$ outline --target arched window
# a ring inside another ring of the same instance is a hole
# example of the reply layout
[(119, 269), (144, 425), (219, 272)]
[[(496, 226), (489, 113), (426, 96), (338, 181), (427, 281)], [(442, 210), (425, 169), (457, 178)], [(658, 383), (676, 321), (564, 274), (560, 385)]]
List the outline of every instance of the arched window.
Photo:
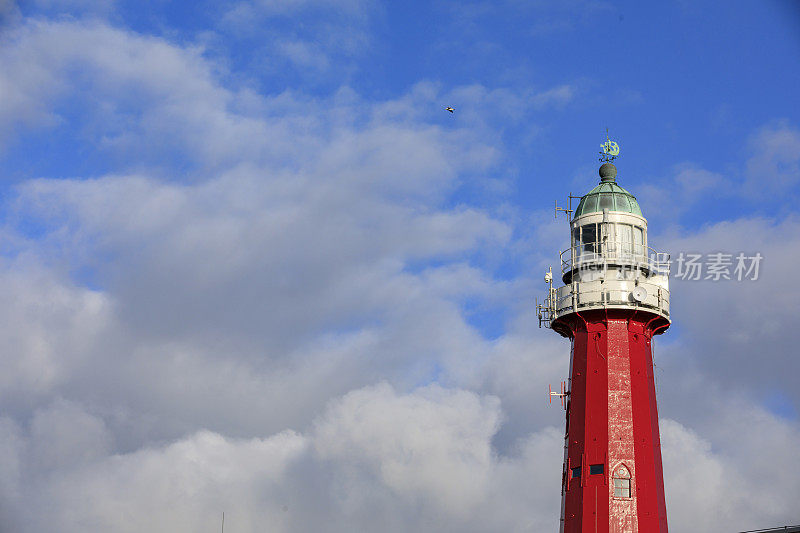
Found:
[(629, 469), (623, 465), (619, 465), (613, 473), (613, 479), (614, 497), (621, 498), (631, 498), (631, 477)]

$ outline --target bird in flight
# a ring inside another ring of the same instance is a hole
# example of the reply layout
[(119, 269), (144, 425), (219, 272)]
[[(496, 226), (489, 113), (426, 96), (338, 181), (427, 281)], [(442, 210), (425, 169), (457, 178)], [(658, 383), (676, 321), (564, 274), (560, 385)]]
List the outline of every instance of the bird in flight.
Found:
[(454, 113), (454, 108), (447, 106), (449, 107), (445, 107), (445, 110), (449, 111), (450, 113)]

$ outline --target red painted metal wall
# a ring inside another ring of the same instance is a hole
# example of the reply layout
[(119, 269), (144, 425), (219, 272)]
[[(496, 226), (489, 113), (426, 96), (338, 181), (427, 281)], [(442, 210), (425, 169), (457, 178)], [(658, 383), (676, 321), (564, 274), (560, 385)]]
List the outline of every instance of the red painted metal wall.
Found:
[[(665, 319), (632, 310), (598, 310), (573, 314), (560, 318), (553, 328), (573, 338), (569, 399), (567, 414), (567, 450), (565, 456), (562, 510), (562, 531), (566, 533), (588, 532), (633, 533), (667, 532), (667, 524), (652, 357), (652, 336), (663, 331), (669, 325)], [(625, 497), (625, 490), (621, 489), (622, 495), (614, 495), (614, 474), (629, 480), (630, 497)]]

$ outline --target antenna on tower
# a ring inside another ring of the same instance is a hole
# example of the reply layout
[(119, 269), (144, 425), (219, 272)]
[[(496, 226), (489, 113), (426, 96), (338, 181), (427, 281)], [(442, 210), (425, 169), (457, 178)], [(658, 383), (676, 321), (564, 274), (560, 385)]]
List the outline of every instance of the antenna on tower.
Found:
[(558, 219), (558, 212), (564, 212), (567, 216), (569, 221), (574, 211), (571, 206), (572, 200), (577, 199), (583, 198), (580, 196), (574, 196), (570, 192), (568, 196), (568, 208), (559, 207), (557, 203), (557, 199), (554, 203), (555, 205), (554, 215), (554, 219)]
[(615, 158), (619, 156), (620, 151), (619, 146), (615, 141), (610, 140), (608, 132), (608, 128), (606, 128), (606, 143), (601, 144), (600, 161), (607, 162), (609, 163), (614, 161)]
[[(573, 211), (571, 208), (558, 207), (557, 200), (553, 202), (555, 206), (554, 213), (554, 219), (557, 219), (557, 214), (561, 211), (567, 214), (568, 218), (571, 218), (571, 215)], [(570, 201), (571, 199), (571, 192), (570, 194)], [(570, 207), (571, 207), (571, 200), (570, 202)]]
[(540, 328), (544, 327), (549, 328), (552, 321), (555, 315), (555, 311), (556, 291), (553, 287), (553, 278), (552, 267), (549, 267), (548, 271), (545, 273), (544, 280), (548, 287), (548, 295), (542, 304), (538, 303), (538, 296), (535, 300), (535, 304)]
[(552, 398), (555, 396), (560, 398), (561, 403), (562, 407), (566, 410), (566, 399), (570, 394), (570, 392), (566, 390), (566, 382), (562, 381), (561, 383), (560, 392), (552, 391), (551, 385), (548, 385), (549, 399), (550, 404), (552, 404)]

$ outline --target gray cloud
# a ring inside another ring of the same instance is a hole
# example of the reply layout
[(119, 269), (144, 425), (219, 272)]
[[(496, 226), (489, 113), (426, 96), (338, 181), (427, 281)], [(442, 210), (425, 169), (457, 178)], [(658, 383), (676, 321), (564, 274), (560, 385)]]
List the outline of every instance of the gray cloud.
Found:
[(695, 234), (661, 241), (676, 259), (679, 252), (693, 252), (705, 255), (716, 252), (731, 253), (734, 264), (737, 253), (744, 252), (748, 257), (760, 252), (763, 257), (758, 280), (703, 281), (673, 280), (672, 289), (678, 326), (682, 329), (682, 343), (692, 346), (691, 353), (682, 353), (683, 348), (674, 347), (675, 356), (688, 364), (697, 365), (706, 373), (737, 387), (748, 387), (752, 393), (781, 390), (791, 397), (796, 409), (800, 409), (800, 401), (792, 375), (800, 369), (793, 355), (796, 351), (791, 336), (780, 333), (792, 330), (792, 318), (800, 309), (794, 287), (787, 287), (787, 281), (794, 278), (800, 256), (800, 241), (797, 236), (799, 227), (795, 216), (780, 220), (749, 218), (715, 224)]
[[(168, 445), (144, 448), (130, 454), (101, 457), (88, 465), (48, 470), (45, 478), (30, 480), (16, 488), (42, 507), (36, 517), (22, 525), (20, 531), (48, 531), (53, 523), (63, 532), (96, 529), (119, 531), (203, 529), (217, 522), (225, 510), (227, 526), (249, 531), (266, 528), (276, 531), (380, 529), (391, 531), (418, 529), (453, 531), (489, 531), (499, 526), (525, 530), (554, 525), (554, 517), (546, 510), (559, 504), (556, 490), (531, 498), (528, 491), (543, 475), (558, 480), (560, 465), (545, 458), (558, 452), (561, 437), (550, 429), (528, 437), (512, 457), (498, 458), (492, 450), (491, 437), (501, 420), (498, 399), (478, 396), (471, 392), (430, 387), (401, 395), (385, 384), (354, 391), (332, 403), (307, 434), (285, 431), (266, 438), (232, 439), (203, 430)], [(62, 405), (57, 424), (44, 434), (32, 430), (28, 444), (36, 448), (54, 438), (71, 439), (77, 434), (91, 439), (92, 416)], [(20, 448), (11, 443), (5, 447), (19, 456)]]

